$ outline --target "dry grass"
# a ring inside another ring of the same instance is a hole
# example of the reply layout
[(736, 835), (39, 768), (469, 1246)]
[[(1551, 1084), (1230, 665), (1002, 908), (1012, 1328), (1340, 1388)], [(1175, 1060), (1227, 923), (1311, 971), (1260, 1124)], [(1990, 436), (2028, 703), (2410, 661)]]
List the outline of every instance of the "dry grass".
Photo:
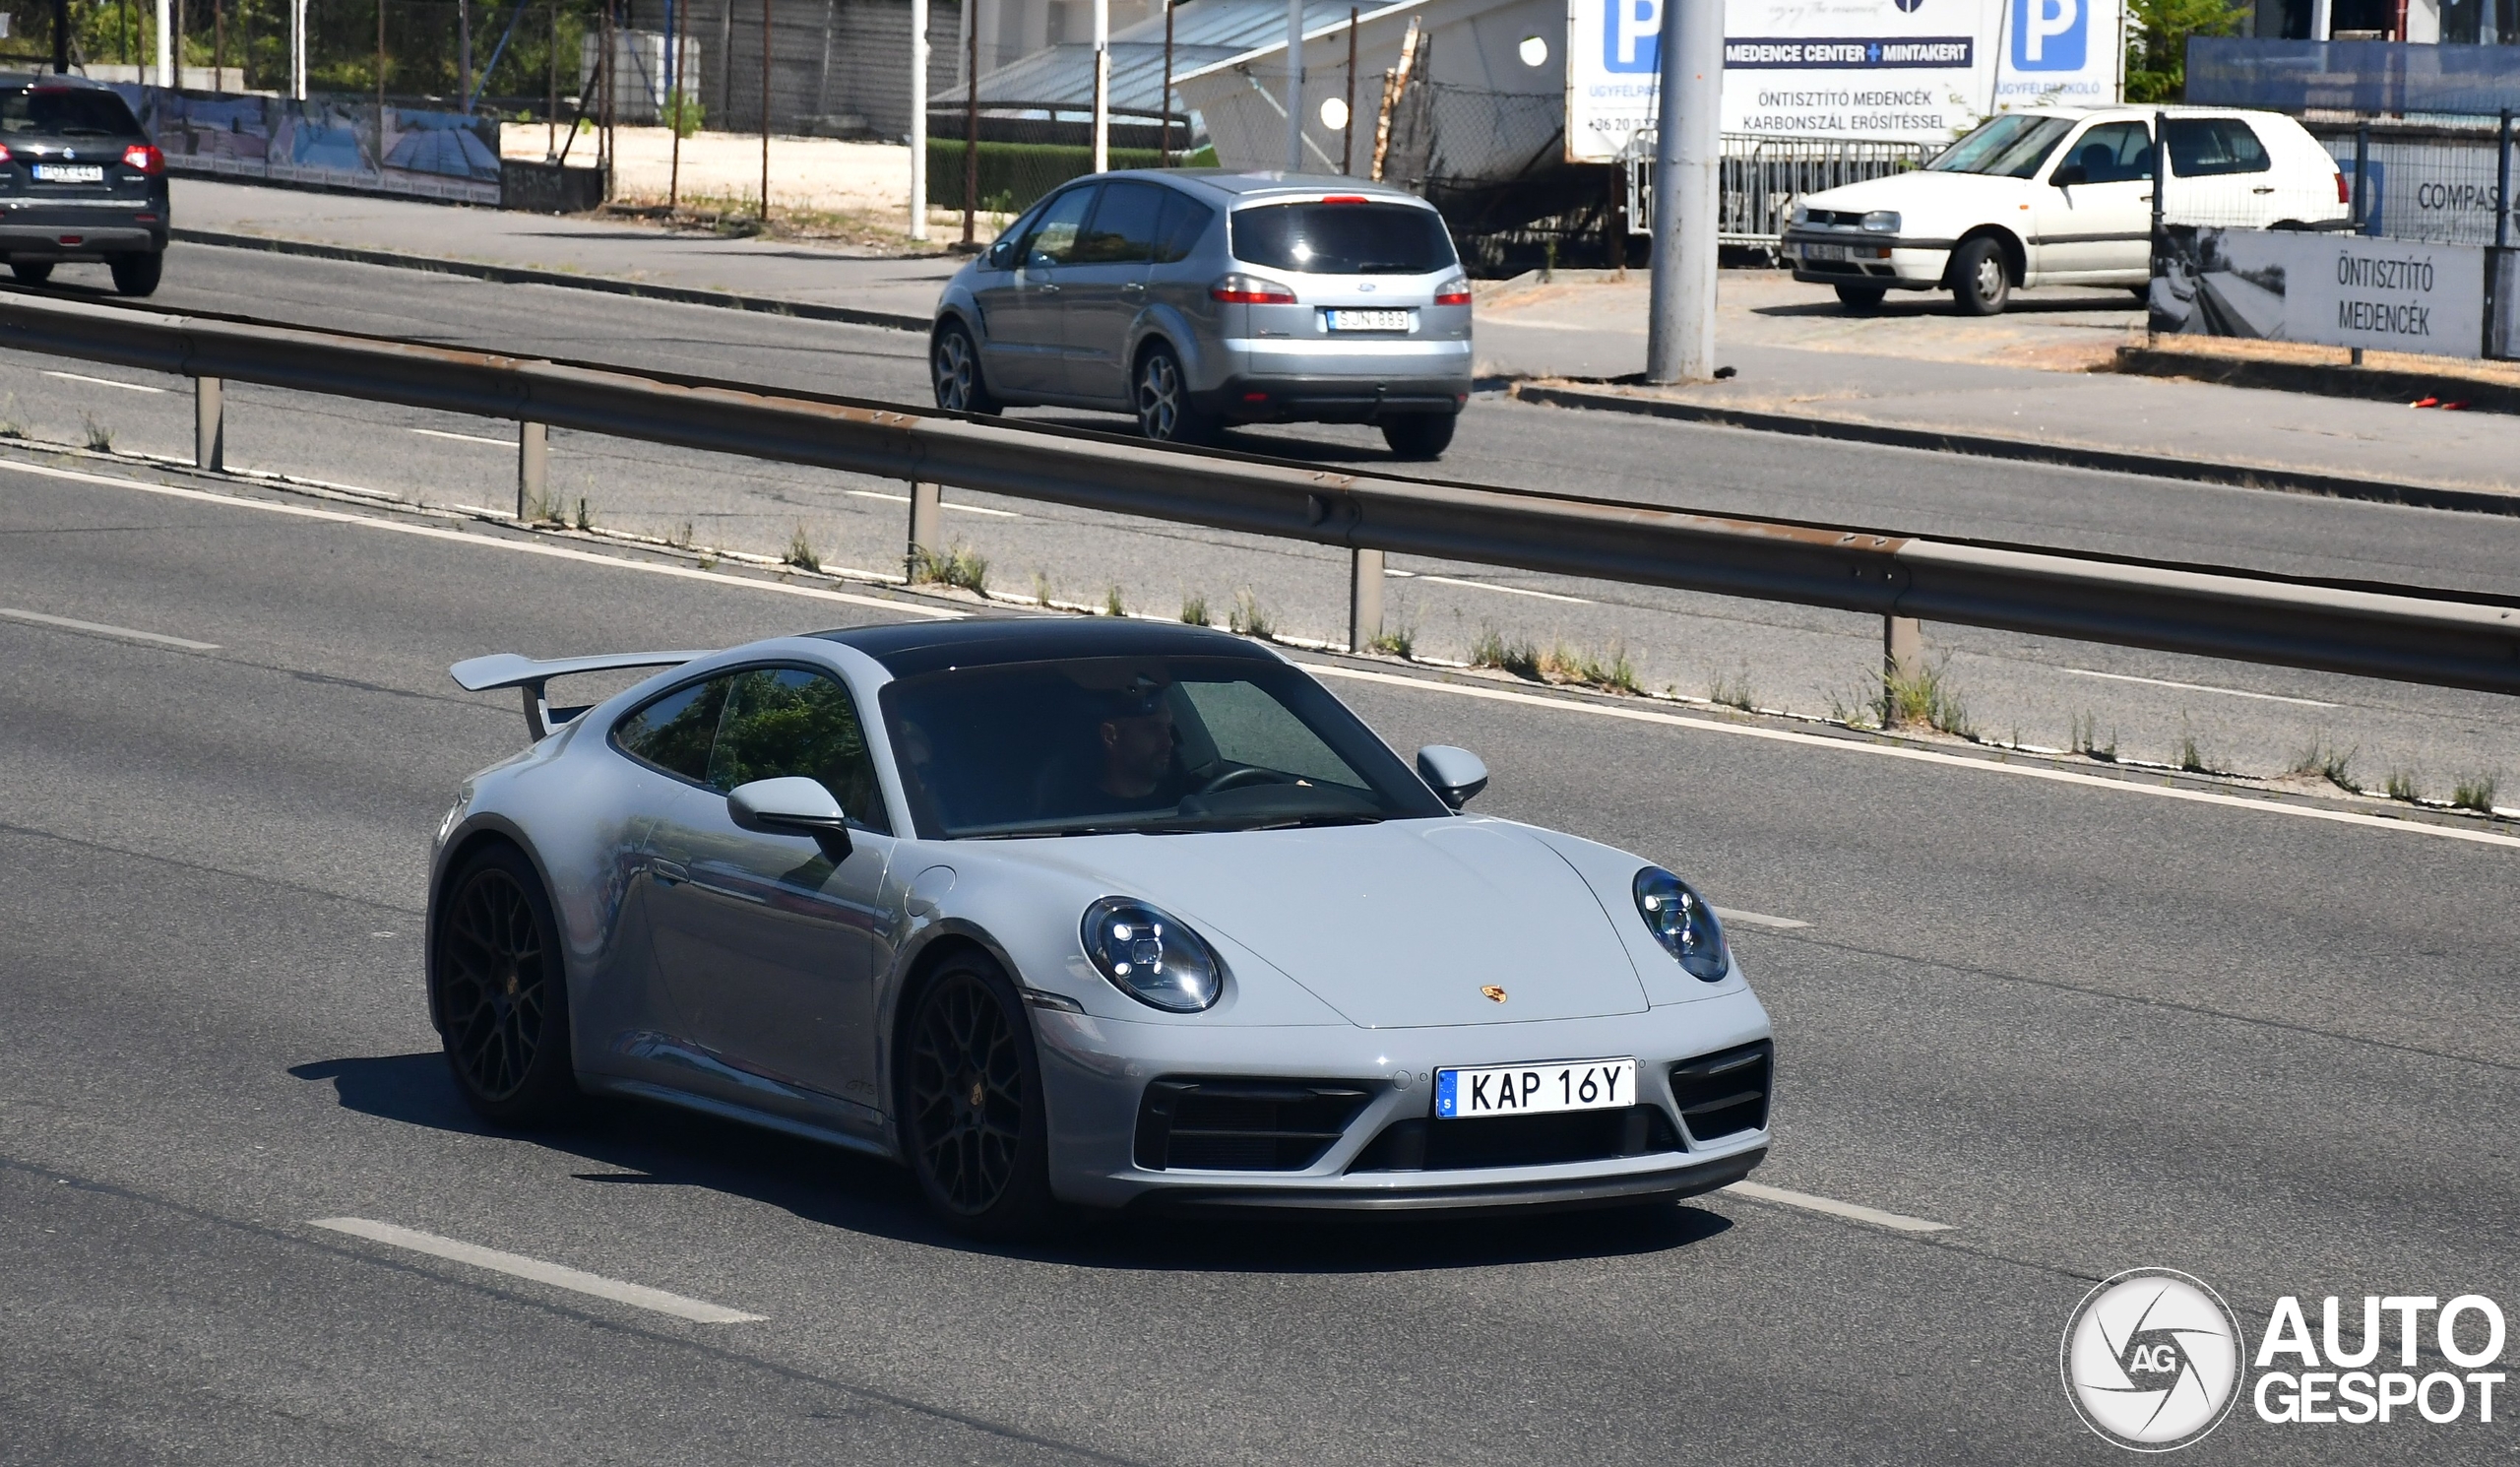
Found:
[(932, 584), (958, 588), (979, 595), (986, 595), (987, 559), (958, 542), (941, 554), (925, 546), (915, 546), (913, 553), (910, 579), (913, 584)]

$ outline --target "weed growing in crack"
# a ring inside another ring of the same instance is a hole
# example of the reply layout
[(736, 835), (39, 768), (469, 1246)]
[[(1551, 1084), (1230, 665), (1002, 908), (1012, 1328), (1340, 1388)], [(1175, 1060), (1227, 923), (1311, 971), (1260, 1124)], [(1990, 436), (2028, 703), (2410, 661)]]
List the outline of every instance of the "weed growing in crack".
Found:
[(1053, 598), (1053, 588), (1050, 580), (1045, 571), (1037, 570), (1033, 580), (1033, 595), (1037, 606), (1045, 609), (1051, 606)]
[(2384, 778), (2384, 792), (2388, 799), (2410, 802), (2421, 800), (2420, 775), (2416, 770), (2391, 768)]
[(1879, 712), (1883, 729), (1922, 727), (1964, 738), (1975, 737), (1976, 730), (1969, 718), (1966, 704), (1949, 676), (1947, 659), (1929, 665), (1905, 663), (1882, 673)]
[(783, 557), (783, 562), (810, 572), (820, 572), (821, 562), (807, 536), (805, 529), (800, 525), (792, 532), (789, 544)]
[(83, 410), (82, 417), (86, 446), (93, 451), (110, 454), (113, 450), (113, 435), (111, 427)]
[(1750, 712), (1756, 707), (1756, 696), (1749, 678), (1747, 665), (1743, 662), (1729, 678), (1719, 671), (1711, 676), (1707, 695), (1710, 702)]
[(2493, 775), (2467, 776), (2455, 782), (2452, 802), (2455, 807), (2486, 813), (2492, 812), (2496, 782)]
[(1470, 648), (1469, 662), (1475, 667), (1496, 669), (1516, 676), (1534, 680), (1540, 680), (1540, 656), (1533, 644), (1527, 641), (1508, 641), (1494, 626), (1485, 626)]
[(1203, 594), (1184, 595), (1181, 605), (1179, 618), (1185, 624), (1204, 627), (1212, 625), (1208, 603)]
[(1107, 587), (1102, 607), (1102, 614), (1113, 617), (1121, 617), (1127, 615), (1122, 585), (1113, 582)]
[(2354, 794), (2363, 793), (2351, 773), (2351, 764), (2357, 749), (2339, 750), (2322, 731), (2314, 735), (2310, 744), (2295, 756), (2289, 772), (2299, 777), (2323, 779), (2340, 790)]
[(914, 547), (910, 578), (913, 584), (934, 584), (957, 588), (984, 596), (988, 564), (987, 559), (959, 542), (941, 554), (923, 545)]
[(1588, 651), (1571, 651), (1558, 642), (1538, 660), (1538, 672), (1543, 679), (1553, 682), (1588, 685), (1610, 691), (1634, 694), (1639, 692), (1633, 665), (1623, 645), (1615, 644), (1606, 653), (1598, 655)]
[(576, 513), (574, 524), (576, 529), (582, 532), (592, 530), (593, 526), (590, 507), (586, 498), (580, 497), (577, 502)]
[(2228, 775), (2231, 770), (2218, 764), (2207, 749), (2183, 722), (2177, 753), (2176, 765), (2181, 772), (2214, 775)]
[(2105, 745), (2099, 742), (2097, 734), (2098, 724), (2096, 713), (2086, 712), (2072, 717), (2069, 746), (2072, 751), (2102, 762), (2115, 762), (2117, 757), (2117, 731), (2112, 727), (2110, 739)]
[(1415, 643), (1415, 625), (1388, 625), (1368, 641), (1365, 651), (1406, 661), (1413, 659)]
[(1263, 640), (1272, 638), (1275, 631), (1274, 622), (1253, 592), (1246, 588), (1236, 593), (1235, 602), (1228, 613), (1228, 629), (1235, 633)]

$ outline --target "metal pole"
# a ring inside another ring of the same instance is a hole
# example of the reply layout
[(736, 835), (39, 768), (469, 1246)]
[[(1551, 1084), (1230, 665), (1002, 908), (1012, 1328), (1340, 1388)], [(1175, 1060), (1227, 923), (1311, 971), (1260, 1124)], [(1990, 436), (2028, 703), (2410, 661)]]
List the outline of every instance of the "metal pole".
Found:
[[(2368, 214), (2367, 196), (2369, 125), (2366, 120), (2358, 126), (2352, 215), (2355, 234), (2362, 235), (2367, 227)], [(2357, 347), (2350, 349), (2349, 364), (2355, 366), (2363, 365), (2363, 349)]]
[(761, 137), (761, 176), (760, 217), (766, 224), (770, 212), (770, 167), (772, 42), (772, 21), (771, 0), (762, 0), (761, 34), (761, 95), (760, 115)]
[(177, 92), (183, 90), (185, 85), (183, 60), (185, 18), (183, 0), (172, 0), (169, 26), (166, 31), (170, 36), (172, 63), (171, 84)]
[(214, 376), (196, 377), (196, 415), (195, 432), (196, 467), (207, 472), (223, 472), (223, 380)]
[(1159, 166), (1171, 167), (1170, 132), (1174, 52), (1174, 7), (1170, 0), (1164, 0), (1166, 25), (1163, 79), (1163, 87), (1160, 98), (1161, 116), (1159, 147)]
[(1286, 72), (1284, 101), (1287, 123), (1286, 169), (1291, 172), (1299, 172), (1302, 167), (1302, 30), (1303, 0), (1288, 0), (1286, 45)]
[(2487, 279), (2488, 307), (2485, 335), (2485, 354), (2489, 357), (2508, 353), (2510, 344), (2496, 328), (2513, 313), (2513, 303), (2505, 299), (2504, 286), (2508, 278), (2509, 244), (2512, 203), (2510, 194), (2514, 109), (2506, 108), (2500, 113), (2497, 140), (2494, 247), (2489, 255)]
[(1355, 131), (1355, 100), (1358, 52), (1357, 23), (1360, 12), (1358, 8), (1352, 6), (1348, 29), (1349, 45), (1346, 78), (1346, 122), (1343, 128), (1343, 149), (1341, 169), (1342, 175), (1353, 175), (1354, 142)]
[(387, 72), (386, 0), (377, 0), (376, 15), (376, 55), (375, 78), (376, 103), (379, 112), (380, 140), (382, 136), (386, 98)]
[(290, 60), (290, 95), (293, 99), (303, 101), (307, 98), (305, 23), (307, 0), (290, 0), (290, 34), (289, 38)]
[(2310, 33), (2308, 38), (2314, 41), (2326, 41), (2332, 39), (2332, 19), (2333, 11), (2332, 0), (2312, 0), (2309, 24)]
[(70, 23), (67, 0), (52, 0), (51, 19), (51, 41), (52, 70), (55, 75), (66, 74), (69, 69)]
[(516, 519), (522, 522), (535, 519), (537, 511), (547, 511), (549, 503), (547, 488), (547, 426), (540, 422), (520, 420)]
[(2514, 127), (2514, 109), (2506, 108), (2500, 113), (2497, 146), (2496, 213), (2494, 246), (2498, 250), (2508, 248), (2512, 206), (2510, 191)]
[(978, 0), (961, 0), (968, 21), (966, 44), (965, 177), (963, 231), (962, 242), (966, 248), (976, 247), (976, 221), (977, 201), (977, 161)]
[[(547, 57), (546, 160), (556, 162), (558, 151), (556, 130), (557, 96), (557, 79), (559, 72), (559, 32), (557, 0), (552, 0), (548, 6), (549, 45)], [(382, 0), (380, 0), (380, 32), (382, 28)]]
[(1352, 552), (1351, 611), (1349, 649), (1353, 654), (1368, 651), (1381, 636), (1384, 618), (1385, 552), (1380, 549), (1356, 547)]
[(161, 88), (172, 87), (172, 0), (157, 0), (156, 11), (157, 32), (155, 39), (155, 84)]
[(928, 0), (912, 0), (912, 79), (910, 147), (911, 173), (909, 238), (914, 241), (927, 240), (928, 109), (928, 74), (930, 58), (928, 32), (930, 13)]
[(468, 111), (472, 95), (473, 55), (470, 0), (457, 0), (459, 96), (466, 99)]
[(1092, 171), (1099, 173), (1108, 170), (1109, 88), (1109, 27), (1108, 0), (1092, 0), (1094, 63), (1092, 110)]
[(667, 59), (665, 67), (667, 118), (670, 136), (668, 213), (678, 210), (679, 159), (683, 133), (684, 107), (682, 87), (684, 83), (679, 71), (678, 26), (687, 25), (687, 5), (677, 6), (668, 1), (666, 19), (666, 38)]
[(941, 542), (941, 484), (934, 482), (914, 480), (911, 484), (911, 506), (908, 552), (906, 559), (906, 577), (916, 578), (922, 548), (932, 551)]
[(1714, 358), (1724, 0), (1665, 0), (1659, 39), (1659, 114), (1647, 378), (1655, 383), (1712, 379)]

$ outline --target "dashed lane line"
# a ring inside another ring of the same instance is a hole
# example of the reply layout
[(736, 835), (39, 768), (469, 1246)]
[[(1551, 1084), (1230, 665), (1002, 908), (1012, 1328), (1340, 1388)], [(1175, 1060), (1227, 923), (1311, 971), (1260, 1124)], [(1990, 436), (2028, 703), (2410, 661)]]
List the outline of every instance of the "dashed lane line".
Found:
[(383, 1222), (351, 1217), (313, 1219), (309, 1225), (385, 1244), (651, 1310), (699, 1323), (718, 1324), (759, 1322), (767, 1317), (521, 1255), (493, 1249)]
[(170, 391), (165, 388), (111, 380), (73, 372), (54, 370), (44, 370), (42, 375), (64, 380), (148, 394), (164, 395)]
[(410, 433), (437, 438), (482, 445), (503, 449), (513, 449), (518, 447), (518, 441), (454, 431), (412, 427), (407, 429)]
[(2341, 706), (2331, 702), (2246, 690), (2066, 667), (2058, 670), (2068, 674), (2258, 700), (2269, 701), (2325, 709), (2332, 709)]
[(1924, 1234), (1953, 1231), (1951, 1225), (1889, 1212), (1832, 1198), (1743, 1180), (1732, 1183), (1722, 1189), (1751, 1199), (1857, 1221), (1904, 1233)]
[[(1025, 518), (1020, 513), (989, 507), (965, 504), (951, 501), (940, 501), (940, 507), (946, 511), (1003, 518)], [(912, 503), (909, 495), (862, 489), (845, 491), (848, 496), (873, 499), (902, 504)]]
[(64, 617), (16, 608), (0, 607), (0, 617), (126, 639), (136, 640), (196, 651), (219, 651), (219, 645), (136, 629)]

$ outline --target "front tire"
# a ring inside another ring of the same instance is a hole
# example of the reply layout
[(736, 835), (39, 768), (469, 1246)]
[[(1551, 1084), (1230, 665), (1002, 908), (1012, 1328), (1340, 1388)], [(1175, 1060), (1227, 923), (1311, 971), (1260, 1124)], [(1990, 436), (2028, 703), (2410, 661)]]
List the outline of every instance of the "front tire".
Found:
[(904, 1037), (900, 1108), (903, 1147), (926, 1204), (947, 1228), (967, 1236), (1005, 1240), (1036, 1235), (1049, 1224), (1056, 1208), (1048, 1186), (1046, 1117), (1038, 1059), (1025, 1009), (1013, 986), (993, 962), (975, 953), (952, 957), (918, 989)]
[(2000, 242), (1992, 237), (1981, 236), (1964, 241), (1955, 252), (1949, 270), (1949, 282), (1960, 314), (1971, 316), (1992, 316), (2004, 311), (2012, 284), (2009, 264)]
[(1853, 312), (1868, 312), (1880, 307), (1886, 295), (1886, 287), (1849, 285), (1836, 285), (1833, 289), (1843, 306)]
[(148, 296), (157, 289), (161, 280), (163, 259), (162, 252), (151, 252), (146, 254), (119, 256), (108, 262), (112, 280), (117, 293), (133, 296)]
[(1424, 462), (1438, 459), (1449, 446), (1457, 425), (1457, 415), (1450, 414), (1418, 414), (1384, 418), (1379, 425), (1392, 454), (1401, 460)]
[(996, 415), (1002, 407), (988, 390), (974, 341), (965, 327), (956, 322), (939, 329), (931, 345), (931, 364), (935, 403), (942, 410), (983, 415)]
[(47, 282), (53, 273), (55, 261), (13, 261), (9, 262), (12, 274), (19, 283), (31, 286), (39, 286)]
[(484, 1119), (499, 1126), (528, 1127), (565, 1119), (580, 1104), (571, 1054), (565, 963), (551, 905), (533, 863), (516, 847), (500, 843), (466, 859), (445, 884), (429, 944), (428, 967), (432, 1005), (453, 1076), (468, 1105)]

